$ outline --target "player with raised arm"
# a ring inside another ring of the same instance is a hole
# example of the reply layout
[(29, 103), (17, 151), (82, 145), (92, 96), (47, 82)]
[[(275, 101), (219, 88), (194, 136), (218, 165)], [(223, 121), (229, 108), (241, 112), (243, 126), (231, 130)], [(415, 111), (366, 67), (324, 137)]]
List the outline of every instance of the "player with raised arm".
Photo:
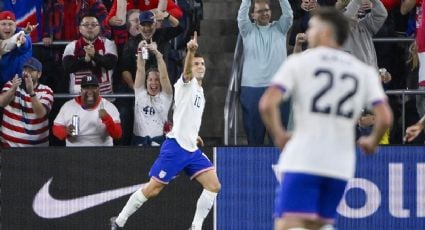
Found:
[[(376, 70), (362, 63), (354, 57), (340, 49), (347, 36), (349, 27), (347, 19), (339, 12), (333, 8), (323, 7), (314, 12), (309, 22), (307, 38), (310, 49), (304, 52), (290, 56), (277, 72), (270, 86), (260, 100), (260, 111), (265, 124), (274, 139), (274, 143), (283, 150), (279, 160), (277, 170), (282, 177), (276, 197), (274, 216), (275, 215), (275, 230), (298, 229), (306, 229), (315, 230), (322, 229), (332, 224), (337, 214), (336, 209), (343, 195), (348, 179), (354, 176), (355, 168), (355, 124), (365, 106), (372, 107), (377, 120), (370, 136), (361, 137), (357, 143), (367, 155), (373, 153), (386, 129), (392, 124), (392, 113), (389, 107)], [(292, 135), (288, 134), (281, 124), (279, 110), (280, 103), (291, 95), (293, 101), (295, 129)]]
[(202, 193), (197, 202), (197, 206), (191, 228), (191, 230), (201, 230), (203, 222), (210, 210), (220, 189), (220, 184), (214, 167), (211, 162), (197, 147), (197, 140), (205, 104), (205, 99), (203, 91), (202, 84), (205, 72), (205, 66), (203, 58), (195, 54), (198, 47), (197, 38), (197, 34), (195, 31), (194, 38), (187, 43), (187, 55), (185, 61), (183, 74), (174, 85), (175, 89), (175, 107), (173, 117), (173, 128), (162, 145), (159, 156), (153, 165), (149, 173), (151, 179), (146, 186), (132, 194), (117, 218), (113, 219), (112, 229), (118, 229), (124, 226), (128, 218), (149, 199), (157, 196), (164, 187), (177, 175), (184, 170), (187, 175), (192, 179), (196, 179), (204, 188)]

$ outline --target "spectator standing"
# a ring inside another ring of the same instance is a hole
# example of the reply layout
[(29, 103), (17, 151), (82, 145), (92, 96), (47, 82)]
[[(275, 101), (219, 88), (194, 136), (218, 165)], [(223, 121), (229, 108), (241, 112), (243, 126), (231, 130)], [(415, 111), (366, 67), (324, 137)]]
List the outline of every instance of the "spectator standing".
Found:
[(97, 77), (99, 84), (101, 94), (110, 94), (113, 92), (112, 81), (113, 81), (112, 77), (113, 71), (118, 59), (116, 47), (114, 43), (106, 38), (100, 36), (100, 24), (98, 19), (93, 15), (84, 15), (80, 22), (79, 29), (81, 36), (78, 40), (73, 41), (66, 46), (63, 56), (63, 66), (66, 73), (69, 73), (70, 79), (70, 83), (69, 92), (74, 94), (80, 92), (80, 85), (82, 77), (89, 75)]
[[(69, 91), (69, 86), (68, 77), (65, 78), (65, 75), (62, 67), (62, 55), (64, 50), (64, 46), (52, 45), (53, 41), (71, 41), (79, 39), (80, 36), (78, 30), (79, 21), (84, 14), (92, 14), (97, 16), (98, 20), (102, 21), (106, 18), (107, 12), (103, 4), (98, 1), (88, 0), (45, 0), (43, 6), (43, 21), (42, 25), (43, 29), (43, 33), (42, 40), (45, 46), (38, 46), (34, 48), (34, 54), (44, 63), (44, 82), (54, 88), (56, 92), (64, 93)], [(103, 36), (109, 36), (108, 30), (103, 30)]]
[[(124, 16), (119, 14), (124, 14), (128, 12), (133, 9), (137, 9), (141, 11), (151, 11), (155, 12), (155, 18), (159, 21), (154, 25), (159, 27), (163, 24), (161, 22), (165, 20), (166, 24), (173, 26), (170, 19), (178, 20), (182, 17), (183, 13), (179, 6), (172, 0), (152, 0), (148, 1), (138, 0), (133, 1), (119, 0), (114, 0), (113, 4), (106, 19), (104, 21), (104, 25), (111, 27), (114, 40), (118, 47), (120, 47), (125, 44), (128, 40), (128, 35), (127, 31), (125, 27), (126, 22)], [(127, 5), (122, 9), (119, 9), (119, 4), (123, 4)]]
[(99, 95), (100, 92), (98, 78), (95, 76), (89, 76), (82, 77), (81, 86), (81, 91), (79, 96), (65, 103), (54, 121), (53, 134), (60, 140), (66, 140), (66, 146), (113, 146), (113, 139), (119, 139), (122, 133), (121, 128), (119, 114), (115, 106), (110, 102)]
[[(139, 20), (140, 25), (139, 28), (140, 34), (131, 37), (125, 45), (123, 50), (122, 57), (122, 62), (120, 63), (120, 67), (122, 70), (122, 76), (123, 80), (129, 88), (133, 89), (134, 85), (134, 78), (136, 70), (136, 56), (139, 43), (143, 40), (147, 41), (148, 43), (152, 40), (157, 44), (159, 52), (164, 55), (164, 60), (167, 60), (166, 55), (169, 48), (169, 41), (183, 32), (183, 28), (179, 26), (179, 22), (174, 18), (169, 17), (168, 20), (171, 20), (174, 27), (157, 29), (156, 26), (157, 21), (156, 21), (154, 13), (151, 11), (145, 11), (140, 13)], [(149, 58), (146, 64), (148, 68), (151, 66), (157, 66), (155, 55), (149, 52)]]
[(164, 126), (168, 119), (168, 113), (172, 102), (173, 92), (171, 84), (168, 75), (167, 69), (161, 53), (157, 49), (155, 41), (147, 45), (146, 41), (141, 41), (138, 48), (142, 49), (145, 48), (150, 50), (155, 56), (158, 64), (158, 68), (151, 68), (145, 71), (145, 61), (142, 57), (142, 53), (138, 53), (138, 58), (136, 77), (134, 85), (135, 97), (134, 122), (134, 127), (133, 131), (134, 135), (132, 143), (134, 145), (153, 146), (159, 146), (165, 140), (164, 131)]
[[(344, 14), (346, 17), (350, 19), (350, 29), (349, 36), (343, 46), (344, 50), (352, 54), (365, 63), (374, 67), (378, 70), (378, 66), (377, 57), (374, 44), (373, 43), (373, 36), (377, 33), (384, 23), (388, 15), (386, 9), (380, 0), (362, 1), (364, 0), (351, 0), (346, 7)], [(337, 1), (337, 8), (345, 7), (341, 0)]]
[[(411, 56), (416, 57), (412, 59), (414, 60), (413, 64), (414, 67), (419, 66), (418, 77), (418, 89), (425, 90), (425, 18), (423, 15), (425, 8), (423, 1), (407, 0), (403, 2), (401, 9), (401, 13), (404, 14), (408, 13), (410, 10), (416, 6), (416, 35), (415, 44), (412, 45), (412, 52)], [(416, 95), (416, 107), (420, 118), (421, 117), (425, 117), (425, 95), (418, 94), (420, 95)]]
[[(182, 33), (183, 29), (179, 24), (178, 20), (170, 16), (166, 19), (175, 27), (163, 28), (157, 28), (157, 20), (153, 11), (144, 11), (139, 14), (139, 20), (138, 31), (140, 33), (130, 37), (124, 46), (118, 69), (121, 71), (122, 86), (121, 87), (123, 92), (133, 92), (134, 88), (134, 82), (137, 66), (137, 57), (139, 43), (143, 40), (149, 43), (152, 41), (156, 43), (159, 51), (163, 56), (163, 60), (167, 61), (167, 55), (170, 44), (169, 45), (170, 40)], [(134, 105), (128, 106), (126, 102), (121, 102), (117, 105), (122, 116), (122, 120), (129, 120), (133, 113), (129, 108), (134, 108)], [(146, 69), (157, 66), (155, 55), (149, 50), (149, 58), (145, 62)], [(125, 136), (122, 141), (130, 140), (132, 135), (133, 126), (132, 124), (127, 127), (123, 127), (123, 136)], [(126, 142), (121, 144), (127, 144)]]
[[(127, 121), (122, 124), (122, 128), (123, 132), (121, 140), (115, 144), (124, 145), (130, 145), (132, 141), (133, 136), (134, 106), (134, 98), (116, 98), (115, 104), (119, 111), (121, 120)], [(130, 94), (134, 93), (134, 90), (128, 86), (121, 76), (123, 64), (123, 44), (118, 45), (116, 41), (117, 46), (118, 54), (121, 54), (118, 59), (118, 64), (114, 72), (114, 92), (119, 93)], [(140, 10), (136, 9), (132, 9), (127, 12), (126, 26), (128, 35), (132, 38), (140, 34), (140, 30), (139, 29), (140, 25), (139, 20)], [(127, 43), (127, 40), (123, 41)]]
[[(263, 144), (266, 130), (262, 122), (258, 108), (258, 104), (261, 96), (269, 85), (272, 77), (275, 74), (282, 62), (286, 60), (287, 54), (286, 43), (286, 35), (292, 23), (293, 13), (288, 0), (279, 0), (280, 5), (282, 10), (282, 14), (278, 21), (271, 22), (271, 11), (268, 0), (255, 0), (250, 14), (255, 23), (251, 22), (248, 14), (251, 4), (251, 0), (242, 0), (237, 17), (239, 30), (243, 40), (243, 47), (244, 58), (240, 97), (243, 115), (243, 122), (249, 145), (259, 145)], [(282, 108), (283, 119), (287, 119), (289, 112), (289, 103), (285, 103)], [(287, 126), (287, 120), (283, 123)]]
[[(2, 87), (5, 83), (13, 78), (17, 73), (19, 76), (22, 72), (22, 67), (25, 62), (32, 56), (32, 43), (30, 37), (24, 34), (25, 33), (20, 33), (14, 42), (9, 40), (17, 33), (18, 33), (16, 25), (16, 18), (14, 13), (10, 11), (2, 11), (0, 14), (0, 87)], [(12, 49), (7, 48), (5, 39), (6, 40), (13, 43)]]
[[(310, 17), (310, 12), (320, 6), (330, 5), (334, 6), (335, 2), (334, 0), (303, 0), (294, 2), (290, 0), (291, 6), (294, 12), (293, 24), (290, 31), (288, 39), (288, 44), (289, 52), (292, 53), (299, 52), (299, 49), (304, 50), (307, 48), (307, 44), (305, 43), (300, 44), (300, 43), (297, 44), (297, 37), (299, 33), (305, 33), (308, 26), (308, 22)], [(296, 49), (291, 51), (292, 46), (295, 49), (297, 45), (302, 45)]]
[(53, 92), (49, 87), (39, 83), (39, 80), (42, 74), (42, 64), (36, 58), (30, 58), (23, 64), (22, 83), (18, 88), (18, 75), (11, 81), (10, 81), (3, 87), (4, 99), (1, 104), (4, 109), (3, 119), (1, 129), (1, 138), (3, 147), (22, 147), (49, 146), (49, 127), (48, 116), (53, 104)]
[[(377, 55), (373, 41), (373, 37), (380, 29), (383, 26), (388, 15), (386, 8), (380, 0), (351, 0), (345, 8), (344, 14), (350, 21), (350, 27), (349, 36), (343, 46), (344, 50), (352, 54), (360, 60), (365, 63), (372, 66), (377, 70), (379, 69), (378, 64)], [(360, 118), (356, 129), (358, 130), (358, 136), (367, 135), (372, 131), (375, 114), (371, 113), (364, 113)], [(381, 82), (384, 84), (391, 82), (391, 74), (387, 71), (381, 75)], [(337, 9), (344, 7), (344, 3), (340, 0), (338, 0), (336, 5)]]

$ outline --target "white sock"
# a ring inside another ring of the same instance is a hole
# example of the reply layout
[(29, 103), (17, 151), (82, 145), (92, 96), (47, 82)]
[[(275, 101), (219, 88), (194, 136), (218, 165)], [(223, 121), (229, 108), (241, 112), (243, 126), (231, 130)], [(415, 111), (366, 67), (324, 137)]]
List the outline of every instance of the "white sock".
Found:
[(197, 206), (196, 210), (192, 224), (192, 229), (194, 226), (194, 230), (200, 230), (202, 229), (202, 225), (204, 220), (208, 214), (214, 203), (217, 193), (212, 192), (204, 189), (197, 202)]
[(147, 201), (147, 199), (141, 190), (139, 189), (131, 195), (129, 199), (117, 218), (116, 218), (115, 222), (119, 227), (123, 227), (125, 224), (128, 218), (141, 207), (143, 203)]

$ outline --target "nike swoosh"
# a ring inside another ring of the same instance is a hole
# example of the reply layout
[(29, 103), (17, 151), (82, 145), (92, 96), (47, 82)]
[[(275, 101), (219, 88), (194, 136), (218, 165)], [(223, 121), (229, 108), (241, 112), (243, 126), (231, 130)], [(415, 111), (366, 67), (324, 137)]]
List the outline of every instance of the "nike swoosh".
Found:
[(64, 200), (60, 200), (53, 198), (49, 192), (49, 188), (52, 181), (53, 177), (48, 180), (38, 192), (35, 197), (33, 201), (33, 209), (35, 213), (39, 216), (43, 218), (49, 219), (58, 218), (64, 217), (102, 204), (109, 201), (116, 199), (134, 192), (138, 189), (143, 187), (148, 183), (144, 183), (125, 187), (111, 190), (103, 191), (98, 193), (76, 198)]

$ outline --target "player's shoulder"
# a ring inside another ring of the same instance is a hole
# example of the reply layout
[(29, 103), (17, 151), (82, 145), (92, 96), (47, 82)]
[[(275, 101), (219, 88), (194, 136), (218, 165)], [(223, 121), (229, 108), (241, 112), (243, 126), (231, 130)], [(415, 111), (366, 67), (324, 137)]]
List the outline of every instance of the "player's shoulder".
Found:
[(343, 68), (350, 66), (350, 69), (359, 69), (363, 71), (371, 71), (375, 69), (371, 66), (366, 64), (357, 58), (353, 55), (341, 49), (338, 49), (326, 47), (319, 47), (312, 50), (310, 55), (315, 56), (323, 60), (329, 60), (329, 61), (338, 63), (338, 67), (339, 66)]
[[(286, 63), (296, 63), (301, 61), (306, 58), (306, 53), (310, 52), (308, 51), (310, 50), (306, 50), (300, 53), (297, 53), (289, 55), (285, 61), (284, 64), (289, 65)], [(290, 65), (288, 66), (293, 66), (291, 65)]]
[(295, 61), (299, 60), (303, 60), (308, 59), (306, 60), (320, 59), (325, 55), (331, 55), (329, 54), (335, 55), (339, 53), (339, 50), (334, 49), (326, 47), (316, 47), (314, 48), (310, 48), (300, 53), (294, 54), (290, 56), (290, 58), (295, 60)]

